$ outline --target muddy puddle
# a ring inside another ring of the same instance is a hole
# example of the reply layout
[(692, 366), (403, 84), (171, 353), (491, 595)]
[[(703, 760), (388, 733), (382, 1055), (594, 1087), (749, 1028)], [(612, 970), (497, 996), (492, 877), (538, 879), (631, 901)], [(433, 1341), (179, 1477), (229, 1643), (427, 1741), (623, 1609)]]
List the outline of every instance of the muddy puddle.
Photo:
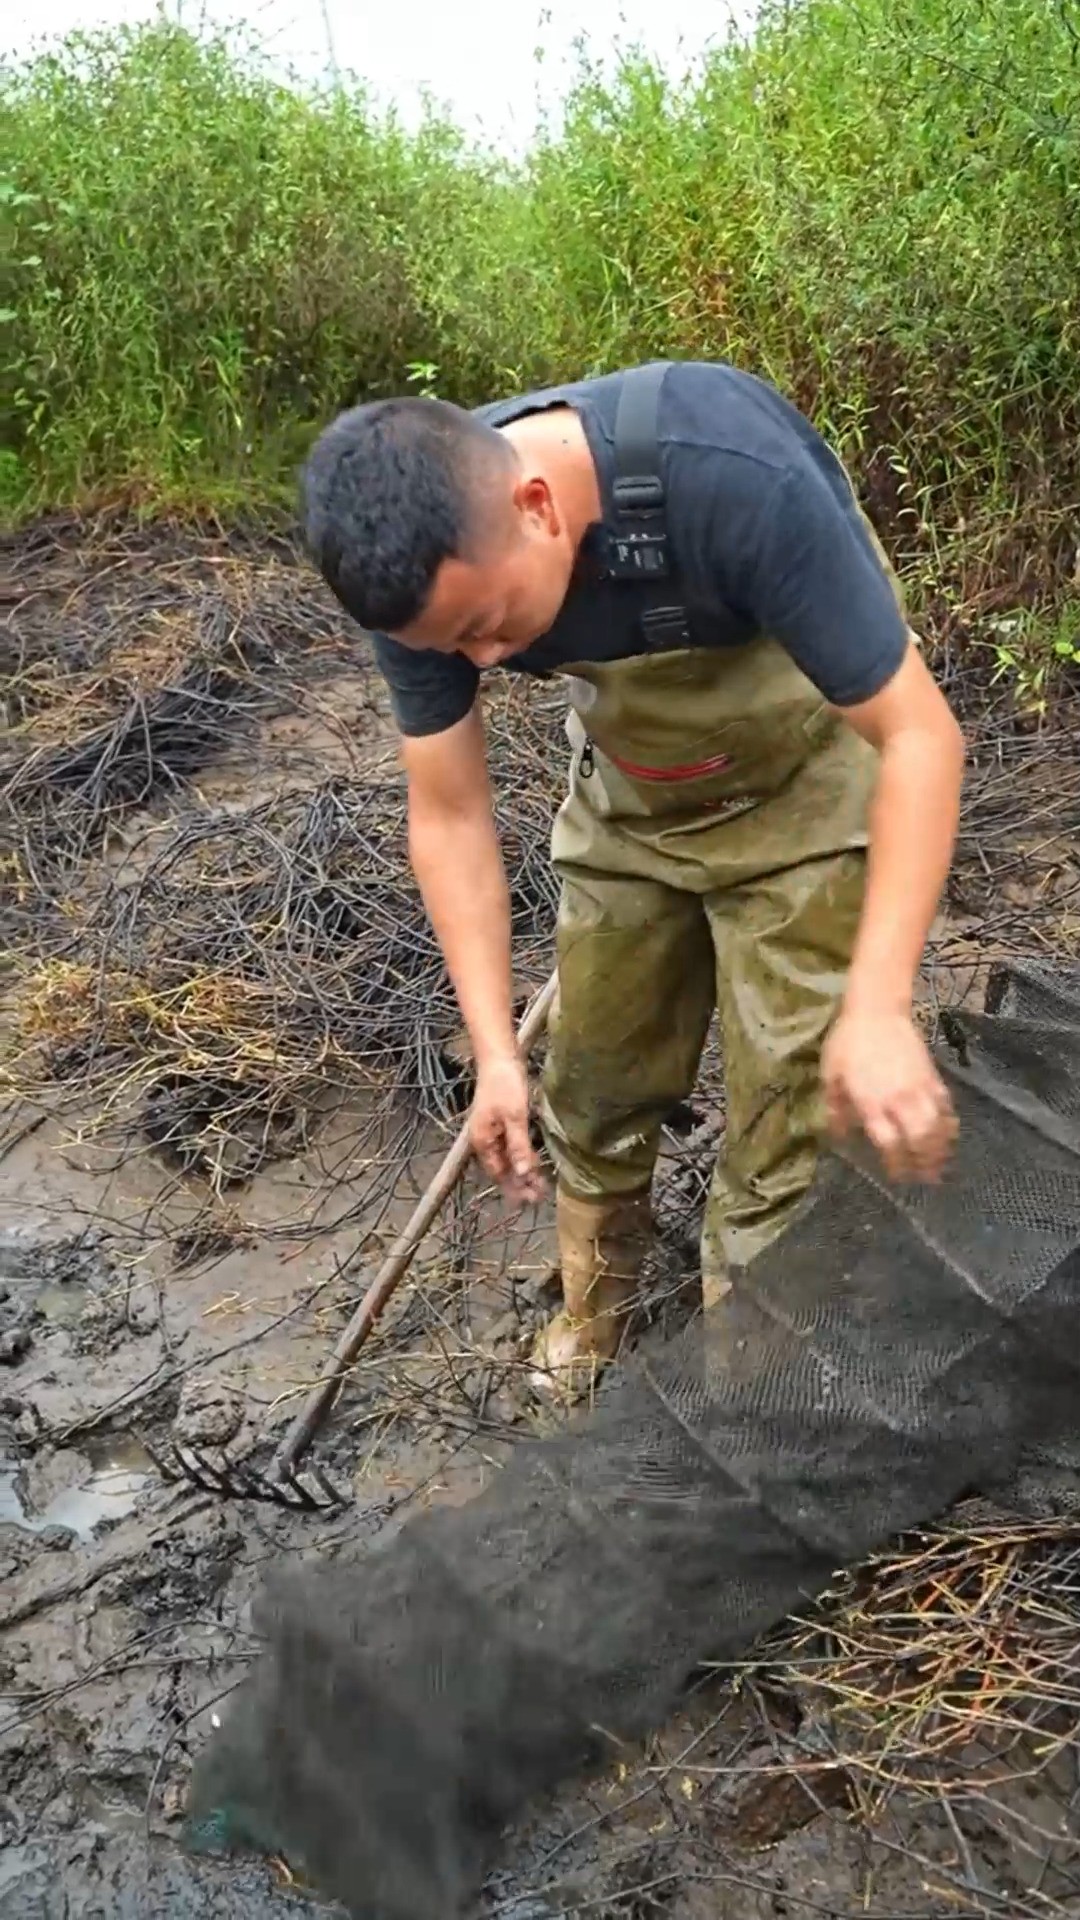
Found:
[(127, 1436), (88, 1442), (85, 1452), (67, 1453), (60, 1451), (50, 1456), (41, 1470), (12, 1464), (0, 1465), (0, 1527), (12, 1526), (40, 1535), (54, 1528), (72, 1535), (80, 1542), (90, 1542), (99, 1528), (127, 1517), (134, 1511), (140, 1494), (146, 1489), (155, 1473), (151, 1457), (137, 1441)]

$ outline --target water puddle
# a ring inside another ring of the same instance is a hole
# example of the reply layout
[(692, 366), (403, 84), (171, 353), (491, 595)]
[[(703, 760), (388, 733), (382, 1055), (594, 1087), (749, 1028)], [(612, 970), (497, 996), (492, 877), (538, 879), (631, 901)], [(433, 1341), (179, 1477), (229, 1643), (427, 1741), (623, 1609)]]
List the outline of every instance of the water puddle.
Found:
[(86, 1301), (88, 1289), (85, 1284), (77, 1282), (57, 1282), (49, 1281), (35, 1292), (35, 1303), (49, 1323), (59, 1327), (71, 1327), (79, 1321)]
[(36, 1497), (25, 1468), (0, 1462), (0, 1524), (14, 1525), (26, 1531), (38, 1534), (53, 1526), (68, 1529), (81, 1540), (89, 1540), (102, 1523), (122, 1519), (134, 1510), (139, 1496), (153, 1474), (150, 1459), (136, 1441), (120, 1435), (72, 1457), (77, 1475), (67, 1484), (62, 1484)]

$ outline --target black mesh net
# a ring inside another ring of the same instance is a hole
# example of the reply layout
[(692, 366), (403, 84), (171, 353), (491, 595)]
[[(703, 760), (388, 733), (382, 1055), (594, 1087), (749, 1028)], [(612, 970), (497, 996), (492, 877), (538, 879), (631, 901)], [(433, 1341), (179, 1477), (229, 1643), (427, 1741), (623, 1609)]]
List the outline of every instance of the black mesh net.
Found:
[(196, 1769), (189, 1836), (279, 1847), (360, 1920), (447, 1920), (468, 1908), (506, 1825), (536, 1793), (659, 1723), (700, 1661), (730, 1657), (829, 1584), (834, 1571), (942, 1512), (965, 1493), (1019, 1485), (1042, 1506), (1073, 1499), (1080, 1484), (1080, 979), (1011, 969), (994, 980), (985, 1015), (950, 1017), (940, 1055), (962, 1119), (955, 1167), (940, 1188), (890, 1189), (869, 1153), (830, 1162), (798, 1222), (717, 1311), (654, 1351), (644, 1349), (612, 1380), (594, 1410), (558, 1437), (523, 1444), (471, 1505), (421, 1513), (383, 1544), (347, 1562), (304, 1565), (268, 1584), (257, 1617), (265, 1648)]

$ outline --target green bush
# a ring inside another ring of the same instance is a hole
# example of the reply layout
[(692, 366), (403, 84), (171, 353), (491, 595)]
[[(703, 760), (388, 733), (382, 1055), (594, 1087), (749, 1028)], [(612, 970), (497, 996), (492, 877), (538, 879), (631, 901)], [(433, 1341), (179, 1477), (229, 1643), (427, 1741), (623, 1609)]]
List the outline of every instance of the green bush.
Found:
[[(408, 362), (438, 357), (456, 385), (481, 387), (498, 344), (498, 249), (510, 259), (515, 244), (506, 183), (492, 165), (465, 152), (455, 129), (433, 120), (412, 140), (370, 112), (362, 96), (309, 98), (273, 80), (223, 41), (204, 45), (176, 27), (157, 26), (100, 37), (78, 36), (6, 83), (8, 203), (15, 225), (12, 349), (14, 434), (32, 500), (77, 498), (101, 489), (193, 498), (261, 494), (287, 471), (309, 421), (361, 394), (395, 389)], [(447, 359), (446, 312), (472, 307), (456, 358)]]
[(970, 599), (1003, 574), (1015, 583), (1022, 554), (1054, 572), (1076, 543), (1080, 434), (1080, 31), (1042, 0), (810, 0), (765, 15), (754, 41), (714, 57), (697, 85), (674, 96), (644, 61), (625, 68), (614, 89), (588, 78), (577, 92), (565, 132), (533, 161), (533, 199), (557, 273), (565, 362), (607, 365), (644, 353), (721, 354), (766, 374), (793, 395), (844, 450), (879, 518), (929, 577), (943, 568)]
[(1075, 577), (1080, 467), (1080, 34), (1068, 0), (805, 0), (765, 11), (753, 38), (720, 51), (676, 89), (644, 58), (626, 58), (612, 80), (584, 65), (564, 121), (515, 169), (473, 148), (437, 115), (411, 136), (357, 93), (315, 94), (284, 86), (234, 41), (202, 42), (166, 24), (74, 40), (3, 78), (4, 180), (14, 287), (5, 301), (7, 446), (0, 496), (15, 511), (103, 495), (200, 506), (268, 505), (291, 491), (293, 468), (315, 424), (344, 403), (416, 381), (463, 401), (661, 353), (727, 357), (776, 379), (839, 444), (898, 553), (920, 611), (988, 635), (1041, 633), (1062, 659), (1080, 625)]

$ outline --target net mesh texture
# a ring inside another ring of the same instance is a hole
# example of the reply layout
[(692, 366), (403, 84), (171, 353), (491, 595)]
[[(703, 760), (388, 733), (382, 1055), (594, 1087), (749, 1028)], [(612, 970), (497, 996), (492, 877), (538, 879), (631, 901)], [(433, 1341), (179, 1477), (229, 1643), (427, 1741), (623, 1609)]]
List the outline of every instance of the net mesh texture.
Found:
[(829, 1159), (799, 1219), (718, 1308), (657, 1349), (642, 1348), (613, 1375), (594, 1408), (555, 1437), (523, 1442), (470, 1505), (419, 1512), (391, 1538), (333, 1562), (306, 1562), (267, 1581), (256, 1612), (262, 1651), (196, 1766), (187, 1836), (281, 1849), (358, 1920), (445, 1920), (468, 1911), (507, 1827), (533, 1797), (659, 1725), (702, 1660), (727, 1660), (827, 1587), (834, 1574), (972, 1493), (1006, 1488), (1044, 1513), (1076, 1501), (1080, 1482), (1080, 977), (1011, 967), (993, 978), (984, 1014), (948, 1016), (937, 1050), (962, 1126), (953, 1168), (940, 1187), (890, 1187), (868, 1149)]

